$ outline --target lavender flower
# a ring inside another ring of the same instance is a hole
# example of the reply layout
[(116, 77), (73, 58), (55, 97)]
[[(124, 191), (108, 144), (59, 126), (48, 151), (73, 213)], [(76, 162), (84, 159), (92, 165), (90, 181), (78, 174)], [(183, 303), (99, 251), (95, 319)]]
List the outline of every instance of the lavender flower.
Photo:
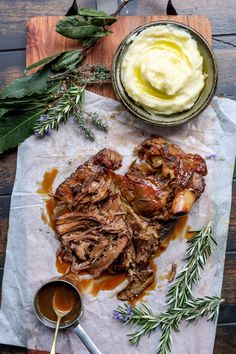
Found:
[(113, 310), (113, 315), (114, 319), (124, 322), (126, 322), (132, 317), (133, 313), (133, 309), (131, 305), (125, 305), (125, 308), (124, 308), (120, 306), (116, 309), (118, 310)]
[(210, 153), (212, 154), (207, 154), (205, 155), (205, 159), (216, 159), (217, 157), (218, 156), (214, 153)]

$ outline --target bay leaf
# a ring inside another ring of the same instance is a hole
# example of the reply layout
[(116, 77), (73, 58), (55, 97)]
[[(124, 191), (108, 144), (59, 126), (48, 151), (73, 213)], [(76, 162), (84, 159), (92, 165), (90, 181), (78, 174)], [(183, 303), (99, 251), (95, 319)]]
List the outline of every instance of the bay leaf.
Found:
[(96, 38), (100, 38), (106, 36), (107, 36), (113, 33), (112, 31), (106, 30), (102, 30), (104, 31), (99, 31), (95, 33), (94, 37)]
[(8, 112), (10, 110), (6, 108), (0, 108), (0, 119), (3, 115), (4, 117), (4, 114)]
[(20, 112), (12, 111), (4, 115), (0, 121), (0, 153), (1, 153), (9, 149), (17, 146), (27, 138), (33, 133), (33, 127), (37, 120), (45, 111), (45, 109), (39, 108), (34, 110), (25, 112)]
[(101, 27), (106, 26), (108, 26), (112, 24), (117, 21), (116, 17), (106, 15), (108, 16), (104, 17), (95, 17), (90, 19), (89, 22), (93, 25)]
[(27, 67), (24, 71), (26, 73), (37, 67), (47, 64), (53, 61), (64, 52), (62, 52), (55, 54), (55, 55), (44, 58), (38, 61)]
[(82, 17), (80, 16), (69, 16), (57, 22), (56, 27), (56, 31), (62, 35), (69, 38), (76, 39), (82, 39), (88, 37), (93, 37), (93, 36), (96, 32), (100, 31), (100, 27), (92, 25)]
[(30, 75), (30, 76), (20, 78), (16, 80), (15, 80), (3, 89), (0, 93), (0, 99), (11, 98), (20, 98), (26, 96), (30, 96), (34, 93), (38, 94), (44, 92), (48, 87), (48, 79), (49, 75), (52, 75), (52, 72), (49, 66), (46, 66), (39, 70), (35, 73)]
[(70, 67), (74, 64), (75, 67), (83, 58), (83, 53), (81, 49), (78, 50), (68, 51), (63, 53), (60, 57), (55, 63), (51, 65), (51, 69), (54, 71), (59, 71), (68, 67)]

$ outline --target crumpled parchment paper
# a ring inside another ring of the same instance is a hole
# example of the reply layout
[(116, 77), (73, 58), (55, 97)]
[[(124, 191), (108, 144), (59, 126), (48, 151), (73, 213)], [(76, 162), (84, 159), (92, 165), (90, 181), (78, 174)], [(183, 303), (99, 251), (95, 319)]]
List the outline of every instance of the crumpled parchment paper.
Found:
[[(10, 221), (2, 291), (2, 303), (0, 315), (0, 343), (24, 346), (33, 349), (50, 350), (53, 332), (40, 323), (34, 315), (32, 302), (36, 289), (46, 280), (58, 274), (55, 265), (55, 255), (59, 244), (50, 228), (41, 220), (41, 211), (44, 206), (43, 198), (36, 192), (45, 172), (56, 166), (59, 171), (54, 188), (74, 171), (77, 166), (104, 147), (112, 147), (125, 157), (120, 172), (124, 171), (134, 158), (132, 153), (133, 147), (152, 134), (158, 134), (177, 144), (187, 152), (194, 152), (206, 156), (214, 154), (207, 162), (209, 172), (206, 178), (206, 191), (194, 206), (187, 224), (194, 228), (204, 226), (211, 218), (214, 223), (214, 234), (218, 245), (203, 272), (199, 286), (194, 290), (195, 296), (220, 295), (221, 291), (231, 200), (231, 186), (235, 156), (236, 120), (236, 102), (223, 98), (214, 98), (211, 105), (196, 119), (178, 127), (168, 129), (149, 126), (138, 121), (128, 114), (117, 101), (86, 92), (86, 106), (88, 110), (98, 111), (99, 115), (108, 121), (109, 133), (96, 132), (96, 143), (92, 143), (82, 138), (78, 127), (73, 119), (50, 136), (40, 140), (33, 136), (26, 140), (18, 149), (17, 172), (11, 202)], [(160, 337), (160, 331), (142, 339), (138, 347), (132, 347), (128, 342), (126, 334), (135, 329), (123, 326), (112, 317), (112, 311), (119, 303), (113, 291), (102, 291), (95, 297), (86, 294), (83, 299), (84, 313), (81, 323), (103, 354), (131, 354), (140, 353), (147, 354), (154, 353)], [(216, 324), (202, 319), (195, 326), (182, 323), (180, 333), (173, 335), (173, 354), (210, 354), (213, 350)], [(165, 304), (165, 294), (168, 287), (167, 279), (162, 280), (162, 276), (170, 271), (172, 262), (176, 262), (178, 272), (183, 265), (182, 259), (186, 248), (186, 239), (180, 238), (171, 242), (167, 250), (156, 261), (158, 265), (157, 286), (144, 300), (155, 312), (163, 311)], [(59, 333), (57, 352), (64, 354), (77, 353), (84, 354), (88, 352), (74, 332), (70, 329)]]

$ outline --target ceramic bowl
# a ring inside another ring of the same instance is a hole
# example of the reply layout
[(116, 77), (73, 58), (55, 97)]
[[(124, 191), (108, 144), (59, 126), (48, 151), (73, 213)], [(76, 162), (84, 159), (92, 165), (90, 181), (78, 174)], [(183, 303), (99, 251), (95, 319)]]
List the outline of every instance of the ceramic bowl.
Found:
[[(207, 108), (215, 92), (217, 83), (218, 75), (216, 62), (214, 54), (208, 42), (204, 39), (202, 35), (192, 28), (186, 25), (171, 21), (157, 21), (138, 27), (126, 37), (124, 39), (119, 46), (113, 58), (112, 69), (112, 84), (117, 97), (128, 111), (134, 116), (148, 123), (159, 126), (174, 126), (182, 124), (196, 117)], [(154, 114), (147, 111), (136, 103), (126, 92), (121, 81), (121, 67), (123, 58), (127, 50), (133, 39), (137, 35), (142, 31), (150, 27), (162, 25), (164, 24), (172, 24), (188, 31), (197, 42), (199, 51), (203, 59), (203, 71), (206, 75), (204, 86), (197, 100), (191, 108), (185, 111), (169, 115)]]

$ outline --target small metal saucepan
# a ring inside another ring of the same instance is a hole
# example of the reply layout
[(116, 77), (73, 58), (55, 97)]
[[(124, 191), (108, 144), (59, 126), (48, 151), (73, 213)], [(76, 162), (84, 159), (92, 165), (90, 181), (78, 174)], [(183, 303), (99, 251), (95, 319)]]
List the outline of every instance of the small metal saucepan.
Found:
[(55, 286), (59, 284), (69, 286), (76, 291), (77, 295), (78, 304), (73, 311), (73, 315), (71, 316), (69, 320), (62, 321), (59, 327), (59, 329), (73, 328), (73, 330), (78, 336), (83, 343), (91, 354), (102, 354), (87, 334), (82, 327), (79, 322), (83, 314), (82, 302), (80, 293), (76, 285), (73, 284), (70, 279), (65, 279), (65, 277), (60, 278), (55, 278), (43, 284), (37, 291), (35, 295), (33, 304), (34, 306), (35, 313), (38, 319), (46, 326), (50, 328), (56, 328), (56, 321), (53, 321), (45, 316), (41, 311), (39, 305), (39, 300), (40, 294), (45, 287)]

